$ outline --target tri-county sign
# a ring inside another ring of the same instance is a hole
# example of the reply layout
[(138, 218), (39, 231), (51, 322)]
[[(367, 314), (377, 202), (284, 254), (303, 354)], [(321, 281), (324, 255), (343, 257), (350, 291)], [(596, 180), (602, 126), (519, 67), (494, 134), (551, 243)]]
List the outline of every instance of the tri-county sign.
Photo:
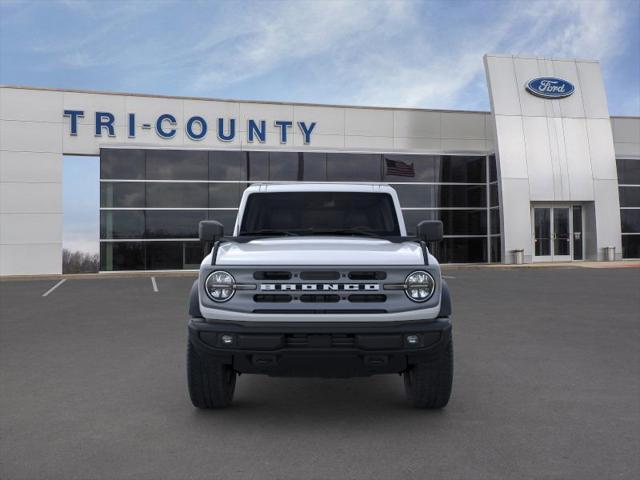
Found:
[[(234, 140), (237, 131), (235, 118), (216, 118), (209, 122), (205, 117), (195, 115), (187, 119), (184, 126), (186, 135), (192, 140), (197, 141), (204, 139), (211, 129), (214, 129), (218, 140), (222, 142), (229, 142)], [(176, 117), (172, 114), (168, 113), (161, 114), (148, 123), (140, 123), (136, 118), (136, 113), (128, 113), (127, 123), (128, 137), (135, 138), (138, 128), (145, 130), (154, 130), (160, 138), (171, 139), (176, 135), (178, 124)], [(116, 137), (115, 116), (111, 112), (97, 111), (95, 115), (95, 136), (100, 137), (105, 133), (110, 137)], [(252, 143), (256, 141), (264, 144), (267, 134), (266, 121), (249, 119), (246, 128), (247, 142)], [(69, 119), (70, 135), (75, 137), (78, 133), (78, 119), (85, 117), (85, 110), (64, 110), (63, 116)], [(293, 122), (289, 120), (275, 120), (274, 124), (281, 144), (288, 143)], [(298, 121), (297, 126), (303, 139), (304, 144), (310, 144), (312, 133), (317, 123)], [(210, 127), (209, 123), (213, 123), (213, 127)]]
[(543, 98), (554, 99), (562, 98), (570, 96), (575, 90), (574, 85), (567, 81), (556, 77), (540, 77), (530, 80), (526, 85), (526, 90), (532, 94)]

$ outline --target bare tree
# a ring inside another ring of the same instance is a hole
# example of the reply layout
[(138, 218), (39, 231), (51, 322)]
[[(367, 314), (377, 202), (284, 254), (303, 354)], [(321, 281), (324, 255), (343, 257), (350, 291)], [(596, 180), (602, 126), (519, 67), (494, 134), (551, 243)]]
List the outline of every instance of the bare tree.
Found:
[(64, 274), (71, 273), (95, 273), (99, 271), (99, 255), (78, 251), (73, 252), (67, 249), (63, 249), (62, 262), (62, 269)]

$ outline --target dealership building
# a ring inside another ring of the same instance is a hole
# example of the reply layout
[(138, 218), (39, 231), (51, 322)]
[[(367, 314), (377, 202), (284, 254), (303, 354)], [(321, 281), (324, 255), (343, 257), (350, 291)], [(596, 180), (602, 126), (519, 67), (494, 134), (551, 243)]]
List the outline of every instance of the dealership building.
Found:
[(0, 275), (53, 274), (62, 272), (62, 168), (64, 155), (100, 156), (100, 178), (100, 267), (101, 271), (196, 269), (207, 247), (197, 240), (198, 221), (216, 218), (232, 231), (242, 190), (252, 183), (306, 182), (336, 182), (388, 184), (397, 189), (409, 233), (421, 219), (440, 219), (444, 225), (444, 240), (431, 246), (442, 263), (497, 263), (602, 260), (640, 257), (640, 117), (611, 117), (599, 62), (488, 54), (484, 59), (491, 108), (490, 112), (368, 107), (226, 100), (0, 86)]

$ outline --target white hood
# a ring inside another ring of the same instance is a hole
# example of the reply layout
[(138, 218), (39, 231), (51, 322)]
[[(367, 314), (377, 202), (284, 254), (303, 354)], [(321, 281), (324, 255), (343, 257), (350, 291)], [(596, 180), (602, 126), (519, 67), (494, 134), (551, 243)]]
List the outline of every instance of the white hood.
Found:
[[(294, 237), (261, 239), (243, 243), (223, 243), (217, 251), (216, 265), (423, 265), (424, 260), (420, 245), (414, 242), (395, 243), (382, 239), (332, 237)], [(430, 256), (429, 261), (435, 263), (435, 259)]]

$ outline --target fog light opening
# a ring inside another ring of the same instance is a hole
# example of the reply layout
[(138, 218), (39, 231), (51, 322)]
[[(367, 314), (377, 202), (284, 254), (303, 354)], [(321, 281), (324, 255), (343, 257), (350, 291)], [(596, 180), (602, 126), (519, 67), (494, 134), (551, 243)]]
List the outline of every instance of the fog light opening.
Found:
[(406, 340), (409, 345), (418, 345), (420, 340), (418, 335), (412, 334), (406, 336)]
[(232, 345), (234, 342), (234, 338), (233, 336), (228, 334), (225, 334), (220, 337), (222, 344), (227, 345)]

